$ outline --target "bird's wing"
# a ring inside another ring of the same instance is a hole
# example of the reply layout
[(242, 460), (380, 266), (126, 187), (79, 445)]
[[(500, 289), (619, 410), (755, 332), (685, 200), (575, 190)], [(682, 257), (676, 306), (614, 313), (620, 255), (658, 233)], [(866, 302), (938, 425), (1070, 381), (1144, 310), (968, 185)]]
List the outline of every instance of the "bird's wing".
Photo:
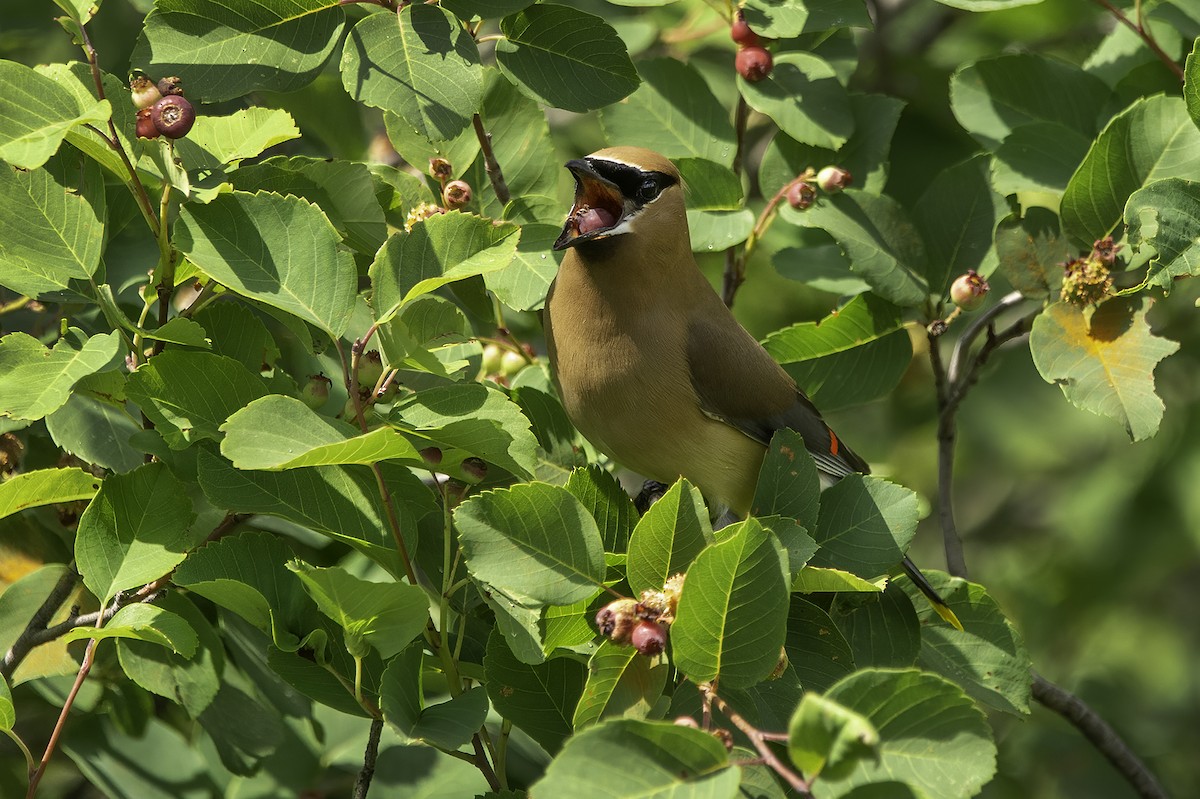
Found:
[(870, 472), (868, 464), (841, 441), (825, 423), (817, 409), (797, 387), (792, 379), (751, 336), (731, 316), (726, 319), (697, 318), (688, 325), (687, 352), (692, 384), (704, 413), (735, 428), (766, 446), (777, 429), (790, 428), (801, 435), (819, 470), (838, 478), (857, 472)]

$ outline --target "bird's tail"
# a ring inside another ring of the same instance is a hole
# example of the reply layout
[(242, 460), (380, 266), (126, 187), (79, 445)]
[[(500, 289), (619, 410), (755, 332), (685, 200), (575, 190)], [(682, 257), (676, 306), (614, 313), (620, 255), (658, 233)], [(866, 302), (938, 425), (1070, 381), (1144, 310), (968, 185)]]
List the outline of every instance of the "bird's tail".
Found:
[(905, 556), (902, 562), (905, 573), (918, 589), (930, 602), (933, 609), (940, 617), (959, 631), (963, 631), (963, 626), (954, 612), (909, 557)]

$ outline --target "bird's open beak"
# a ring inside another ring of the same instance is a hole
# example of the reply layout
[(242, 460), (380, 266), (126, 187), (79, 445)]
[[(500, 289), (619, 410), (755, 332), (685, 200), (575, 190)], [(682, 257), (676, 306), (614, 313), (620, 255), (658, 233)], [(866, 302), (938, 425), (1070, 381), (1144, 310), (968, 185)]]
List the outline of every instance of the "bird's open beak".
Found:
[(618, 186), (600, 175), (586, 160), (576, 159), (565, 164), (576, 180), (575, 201), (561, 233), (553, 246), (553, 250), (563, 250), (582, 242), (602, 238), (620, 223), (625, 213), (625, 200)]

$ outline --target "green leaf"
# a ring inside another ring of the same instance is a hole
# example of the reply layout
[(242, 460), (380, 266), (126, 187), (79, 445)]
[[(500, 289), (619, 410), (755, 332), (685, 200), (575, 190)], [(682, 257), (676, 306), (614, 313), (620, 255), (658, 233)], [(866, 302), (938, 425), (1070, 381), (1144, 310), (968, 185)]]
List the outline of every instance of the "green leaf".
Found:
[(3, 248), (0, 252), (0, 284), (28, 297), (54, 299), (63, 294), (73, 299), (81, 297), (85, 290), (73, 281), (85, 281), (97, 272), (104, 240), (106, 210), (103, 193), (103, 173), (88, 160), (81, 165), (77, 158), (62, 157), (53, 160), (44, 168), (25, 171), (0, 166), (0, 228), (5, 231)]
[(267, 391), (261, 379), (232, 358), (206, 353), (169, 349), (153, 357), (129, 376), (126, 387), (127, 394), (156, 425), (156, 429), (172, 449), (184, 449), (197, 441), (206, 439), (220, 441), (223, 436), (219, 429), (231, 413), (266, 395)]
[(728, 167), (732, 162), (736, 138), (727, 110), (713, 94), (699, 71), (693, 66), (674, 59), (662, 58), (640, 61), (637, 66), (643, 84), (624, 102), (607, 106), (600, 114), (608, 142), (615, 144), (635, 141), (670, 158), (702, 158)]
[(890, 197), (872, 195), (865, 192), (851, 189), (832, 196), (796, 216), (793, 221), (803, 226), (823, 229), (832, 235), (850, 260), (852, 271), (862, 277), (878, 295), (902, 307), (916, 307), (925, 301), (929, 288), (924, 274), (928, 271), (928, 260), (920, 235), (901, 204)]
[[(404, 573), (376, 481), (370, 469), (362, 466), (331, 466), (294, 469), (283, 472), (246, 471), (236, 469), (223, 459), (202, 449), (198, 463), (199, 483), (207, 498), (216, 506), (233, 512), (264, 513), (286, 519), (348, 544), (362, 552), (395, 575)], [(436, 508), (433, 495), (409, 469), (384, 463), (382, 469), (386, 484), (395, 502), (400, 528), (414, 539), (416, 522)], [(411, 549), (416, 540), (407, 540)]]
[(229, 302), (208, 304), (192, 317), (203, 326), (211, 342), (212, 353), (235, 359), (253, 373), (260, 373), (264, 362), (273, 368), (281, 350), (258, 314), (248, 304)]
[[(781, 132), (775, 135), (763, 156), (757, 179), (764, 195), (770, 197), (809, 167), (819, 169), (828, 164), (836, 164), (851, 172), (855, 186), (876, 194), (882, 193), (889, 171), (888, 155), (895, 130), (905, 103), (899, 99), (882, 95), (852, 93), (848, 96), (854, 120), (853, 132), (844, 145), (837, 150), (801, 143)], [(782, 209), (785, 217), (793, 221), (796, 213), (789, 206)]]
[(800, 596), (793, 594), (790, 600), (785, 647), (790, 663), (802, 685), (806, 691), (823, 691), (838, 680), (855, 670), (854, 656), (850, 646), (829, 615), (818, 606)]
[(35, 470), (13, 475), (0, 484), (0, 519), (33, 507), (91, 499), (102, 486), (101, 479), (79, 468), (55, 468)]
[(594, 726), (572, 737), (549, 765), (543, 777), (530, 788), (533, 795), (566, 797), (594, 795), (597, 786), (603, 786), (604, 795), (610, 799), (639, 799), (643, 797), (677, 797), (681, 799), (732, 799), (738, 795), (739, 769), (729, 767), (728, 753), (714, 737), (702, 731), (664, 722), (654, 722), (629, 719), (613, 719)]
[(379, 251), (369, 270), (374, 291), (372, 302), (377, 318), (384, 319), (401, 304), (452, 282), (502, 269), (512, 261), (519, 241), (520, 227), (507, 223), (496, 225), (490, 220), (456, 211), (437, 214), (413, 226), (410, 232), (392, 235)]
[(178, 316), (169, 320), (164, 324), (150, 331), (144, 331), (144, 338), (196, 348), (209, 349), (211, 344), (203, 327), (189, 318)]
[(860, 667), (907, 667), (915, 664), (920, 648), (921, 637), (920, 624), (913, 603), (897, 584), (890, 582), (880, 596), (854, 597), (835, 613), (835, 619), (851, 648), (855, 664)]
[(945, 170), (936, 177), (914, 207), (913, 220), (923, 239), (929, 267), (925, 275), (931, 293), (940, 296), (947, 291), (951, 277), (973, 269), (984, 274), (990, 274), (997, 259), (993, 248), (994, 232), (998, 224), (1010, 211), (1004, 199), (991, 188), (987, 157), (977, 155)]
[[(92, 72), (86, 61), (73, 61), (68, 63), (44, 64), (35, 67), (36, 72), (54, 81), (73, 95), (81, 108), (98, 103), (98, 97)], [(107, 126), (93, 130), (77, 125), (67, 130), (66, 139), (90, 159), (95, 161), (112, 175), (123, 181), (128, 181), (128, 172), (120, 158), (108, 142), (106, 129), (103, 136), (99, 131)], [(142, 141), (135, 137), (135, 109), (132, 103), (118, 102), (112, 108), (111, 119), (117, 131), (118, 138), (129, 157), (136, 162), (143, 149)], [(107, 97), (123, 97), (123, 92), (128, 91), (126, 84), (114, 75), (102, 73), (102, 83)]]
[(227, 537), (196, 550), (175, 571), (173, 582), (237, 614), (271, 637), (275, 645), (286, 651), (294, 651), (305, 637), (317, 627), (317, 607), (302, 586), (301, 579), (284, 565), (294, 554), (282, 539), (266, 533), (253, 532)]
[(637, 595), (646, 590), (661, 590), (667, 578), (685, 571), (712, 539), (712, 531), (702, 494), (685, 479), (680, 479), (655, 503), (638, 522), (629, 539), (627, 569), (628, 581), (632, 592)]
[(1112, 120), (1096, 140), (1067, 186), (1062, 200), (1061, 213), (1064, 230), (1077, 242), (1086, 245), (1108, 234), (1121, 220), (1129, 196), (1142, 187), (1166, 178), (1194, 178), (1200, 170), (1200, 129), (1191, 119), (1182, 101), (1175, 97), (1156, 96), (1139, 100)]
[(563, 488), (539, 483), (528, 483), (476, 495), (457, 507), (454, 514), (467, 567), (473, 576), (513, 594), (544, 604), (565, 605), (590, 599), (601, 585), (605, 572), (602, 540), (595, 522), (576, 498)]
[(755, 32), (770, 38), (792, 38), (801, 34), (843, 27), (872, 28), (872, 23), (865, 4), (856, 0), (746, 0), (742, 7), (746, 21)]
[(1090, 312), (1065, 302), (1054, 303), (1034, 320), (1030, 336), (1030, 350), (1036, 367), (1045, 381), (1058, 384), (1071, 403), (1085, 410), (1112, 418), (1123, 424), (1132, 441), (1144, 440), (1156, 433), (1165, 408), (1155, 392), (1153, 371), (1158, 362), (1179, 349), (1179, 343), (1153, 335), (1145, 317), (1152, 300), (1133, 298), (1111, 298)]
[(751, 519), (736, 525), (736, 531), (702, 551), (688, 570), (675, 621), (670, 627), (674, 665), (696, 683), (719, 679), (722, 686), (733, 688), (750, 686), (766, 678), (778, 664), (785, 637), (788, 606), (788, 587), (784, 580), (783, 556), (778, 541), (755, 520)]
[(82, 23), (86, 24), (97, 12), (100, 4), (103, 0), (54, 0), (57, 5), (65, 11), (70, 19), (78, 23)]
[(194, 656), (198, 643), (197, 635), (188, 622), (178, 615), (162, 608), (142, 602), (122, 607), (102, 628), (78, 627), (66, 633), (62, 639), (67, 642), (78, 640), (114, 638), (131, 639), (150, 643), (165, 647), (185, 658)]
[(596, 522), (601, 533), (605, 552), (621, 553), (626, 551), (630, 537), (638, 521), (637, 512), (631, 500), (613, 474), (596, 465), (573, 470), (564, 487), (577, 498)]
[(493, 292), (504, 304), (515, 310), (536, 310), (542, 307), (550, 285), (557, 273), (563, 254), (552, 250), (551, 246), (559, 234), (560, 228), (553, 225), (531, 223), (522, 225), (520, 239), (512, 262), (502, 269), (485, 273), (483, 277), (489, 291)]
[(632, 647), (618, 645), (605, 640), (589, 660), (587, 680), (574, 714), (573, 729), (581, 730), (609, 718), (646, 718), (663, 694), (669, 665), (641, 655)]
[(37, 420), (60, 408), (69, 398), (71, 389), (80, 379), (105, 367), (116, 357), (120, 346), (120, 338), (116, 332), (88, 337), (78, 328), (71, 329), (50, 348), (46, 348), (36, 339), (24, 333), (12, 332), (0, 338), (0, 373), (6, 376), (0, 383), (0, 414), (16, 419)]
[(1010, 218), (1000, 223), (996, 231), (996, 248), (1000, 271), (1016, 289), (1031, 298), (1044, 298), (1057, 291), (1061, 280), (1061, 264), (1070, 258), (1070, 245), (1061, 233), (1058, 217), (1051, 211), (1038, 207), (1027, 207), (1022, 218)]
[(1085, 156), (1091, 143), (1091, 137), (1058, 123), (1050, 122), (1037, 122), (1015, 127), (994, 153), (992, 182), (998, 192), (1006, 196), (1026, 191), (1061, 194)]
[(88, 589), (105, 603), (116, 593), (148, 583), (166, 574), (183, 560), (189, 551), (202, 537), (189, 529), (196, 516), (183, 485), (162, 463), (151, 463), (124, 475), (113, 475), (107, 478), (80, 518), (75, 543), (75, 555), (78, 568)]
[(347, 39), (340, 66), (344, 88), (358, 101), (400, 116), (426, 140), (443, 140), (453, 138), (465, 129), (480, 106), (483, 93), (483, 74), (478, 51), (471, 36), (453, 16), (436, 6), (412, 3), (395, 14), (369, 14), (355, 25)]
[(760, 81), (750, 82), (738, 75), (738, 87), (741, 94), (752, 108), (770, 117), (784, 133), (799, 142), (835, 150), (845, 144), (854, 131), (855, 120), (848, 95), (830, 64), (817, 56), (801, 52), (790, 52), (776, 57), (771, 74)]
[(814, 462), (808, 454), (801, 435), (790, 428), (782, 428), (773, 435), (761, 468), (752, 505), (753, 516), (777, 515), (794, 519), (807, 530), (816, 529), (820, 492), (820, 483)]
[(321, 611), (340, 625), (349, 637), (360, 637), (376, 649), (382, 658), (389, 659), (401, 651), (424, 630), (429, 618), (429, 599), (420, 587), (396, 582), (373, 582), (356, 577), (339, 567), (318, 568), (301, 561), (291, 561), (286, 567), (299, 577), (304, 589), (313, 599)]
[[(50, 563), (36, 568), (8, 585), (0, 596), (0, 649), (7, 652), (30, 623), (33, 617), (45, 603), (53, 589), (67, 573), (67, 565), (63, 563)], [(33, 649), (22, 663), (18, 665), (10, 677), (13, 686), (42, 677), (77, 674), (79, 662), (68, 653), (66, 645), (59, 642), (49, 642)], [(80, 596), (81, 588), (69, 595), (59, 607), (52, 610), (49, 622), (53, 624), (63, 621), (69, 614), (68, 601), (73, 602)]]
[(300, 132), (292, 118), (286, 111), (252, 106), (227, 116), (198, 115), (192, 130), (175, 144), (179, 156), (189, 171), (214, 170), (258, 155), (269, 148), (286, 141), (299, 138)]
[(418, 642), (391, 660), (380, 681), (380, 697), (385, 719), (402, 734), (411, 740), (424, 742), (444, 750), (453, 751), (468, 743), (485, 721), (489, 707), (486, 690), (480, 685), (454, 698), (432, 705), (426, 705), (423, 686), (422, 647)]
[(16, 721), (16, 715), (14, 706), (12, 700), (11, 691), (6, 677), (0, 676), (0, 732), (8, 732), (12, 730)]
[(920, 514), (918, 496), (910, 489), (871, 476), (849, 475), (822, 493), (818, 524), (813, 535), (822, 548), (812, 560), (812, 565), (839, 568), (867, 578), (872, 578), (885, 573), (900, 562), (915, 533)]
[(297, 398), (272, 394), (253, 401), (232, 415), (220, 428), (224, 435), (220, 451), (239, 469), (276, 470), (344, 464), (372, 464), (383, 460), (400, 459), (419, 466), (424, 463), (415, 446), (393, 429), (384, 426), (360, 435), (358, 428), (340, 420), (318, 414)]
[(878, 593), (883, 591), (888, 578), (879, 578), (869, 581), (843, 570), (806, 565), (793, 580), (792, 591), (808, 594), (827, 592), (845, 592)]
[(486, 19), (500, 18), (521, 10), (531, 5), (536, 0), (441, 0), (441, 5), (464, 20), (469, 21), (477, 16)]
[(487, 677), (487, 692), (495, 711), (512, 722), (553, 755), (572, 732), (572, 718), (585, 684), (586, 670), (584, 664), (570, 657), (557, 657), (535, 666), (523, 663), (514, 656), (501, 635), (494, 630), (488, 640), (484, 666)]
[(462, 450), (469, 454), (501, 467), (518, 477), (528, 478), (536, 467), (537, 440), (531, 431), (529, 419), (522, 414), (519, 406), (498, 390), (490, 389), (478, 382), (440, 386), (420, 391), (396, 403), (389, 414), (388, 423), (405, 433), (413, 433), (434, 443)]
[(686, 216), (690, 233), (690, 247), (693, 252), (709, 252), (722, 250), (745, 241), (752, 230), (755, 220), (753, 212), (747, 209), (732, 211), (716, 211), (688, 210)]
[(879, 733), (867, 718), (811, 691), (805, 695), (793, 714), (788, 728), (788, 750), (790, 759), (810, 781), (816, 778), (833, 779), (847, 775), (859, 761), (877, 761), (879, 757)]
[(848, 795), (854, 787), (894, 779), (908, 784), (930, 799), (948, 799), (974, 795), (995, 772), (995, 748), (985, 716), (960, 689), (938, 676), (913, 670), (891, 671), (864, 668), (840, 681), (825, 694), (826, 698), (867, 719), (879, 733), (879, 761), (859, 761), (852, 772), (835, 780), (820, 779), (812, 787), (816, 799), (831, 799)]
[(807, 395), (822, 409), (833, 409), (866, 402), (887, 394), (897, 385), (911, 361), (912, 350), (901, 309), (871, 293), (856, 295), (844, 306), (818, 322), (802, 322), (770, 334), (763, 345), (776, 361), (784, 365)]
[(143, 33), (131, 57), (131, 63), (141, 65), (155, 75), (179, 75), (192, 101), (215, 102), (235, 98), (256, 90), (293, 91), (306, 85), (316, 77), (341, 39), (344, 15), (336, 0), (298, 0), (287, 4), (269, 0), (238, 0), (233, 4), (219, 0), (156, 0), (154, 9), (145, 19)]
[(1136, 251), (1150, 245), (1156, 253), (1149, 266), (1145, 282), (1169, 292), (1176, 278), (1200, 275), (1200, 183), (1175, 177), (1155, 182), (1137, 191), (1129, 199), (1123, 212), (1127, 228), (1127, 241)]
[(603, 107), (626, 97), (638, 87), (640, 80), (620, 37), (603, 19), (567, 6), (540, 3), (505, 18), (501, 21), (501, 31), (506, 37), (496, 44), (496, 58), (502, 70), (531, 98), (548, 105), (570, 111), (583, 112)]
[(109, 119), (111, 107), (107, 101), (84, 101), (54, 81), (21, 64), (0, 59), (0, 159), (16, 167), (32, 170), (42, 166), (58, 149), (64, 137), (74, 126), (86, 124), (101, 125)]
[(959, 631), (943, 621), (910, 581), (905, 579), (901, 584), (916, 605), (921, 621), (921, 646), (917, 664), (926, 670), (941, 674), (959, 685), (975, 700), (992, 708), (1018, 715), (1030, 714), (1031, 666), (1030, 657), (1020, 634), (995, 601), (982, 586), (926, 568), (922, 571), (965, 628)]
[(1020, 53), (984, 59), (959, 69), (951, 78), (950, 95), (951, 108), (960, 124), (984, 146), (993, 149), (1008, 137), (1014, 129), (1033, 123), (1044, 122), (1056, 123), (1090, 138), (1096, 133), (1100, 113), (1111, 92), (1103, 82), (1074, 65), (1040, 55)]
[(344, 333), (349, 323), (357, 286), (357, 273), (351, 253), (339, 246), (340, 236), (319, 208), (298, 197), (236, 191), (218, 196), (206, 205), (186, 204), (174, 228), (174, 243), (199, 268), (236, 292), (279, 309), (311, 323), (335, 338)]
[(1200, 38), (1194, 43), (1192, 52), (1187, 57), (1185, 63), (1185, 75), (1183, 95), (1188, 112), (1195, 124), (1200, 128)]
[(728, 167), (707, 159), (687, 157), (676, 159), (676, 165), (680, 172), (685, 191), (685, 204), (689, 210), (740, 210), (744, 203), (744, 196), (740, 178)]

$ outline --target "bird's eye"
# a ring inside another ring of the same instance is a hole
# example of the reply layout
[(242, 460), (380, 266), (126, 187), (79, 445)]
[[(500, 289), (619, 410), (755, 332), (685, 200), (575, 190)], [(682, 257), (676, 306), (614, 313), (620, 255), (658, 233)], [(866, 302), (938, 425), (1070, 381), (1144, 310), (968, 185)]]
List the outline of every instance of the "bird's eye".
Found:
[(644, 203), (650, 202), (656, 198), (661, 190), (659, 183), (656, 178), (647, 178), (641, 185), (637, 192), (637, 199)]

